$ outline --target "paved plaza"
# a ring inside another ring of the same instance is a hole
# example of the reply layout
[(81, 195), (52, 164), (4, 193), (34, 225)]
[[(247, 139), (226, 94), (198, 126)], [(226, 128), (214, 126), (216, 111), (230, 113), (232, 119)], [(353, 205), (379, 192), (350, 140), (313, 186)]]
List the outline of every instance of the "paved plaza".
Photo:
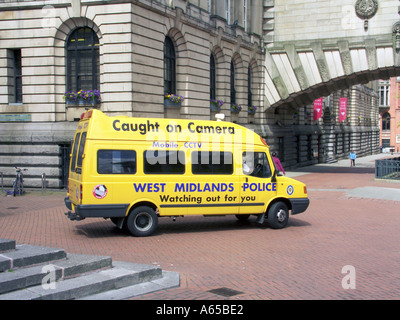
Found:
[(87, 219), (77, 223), (66, 219), (64, 203), (65, 192), (47, 191), (44, 195), (39, 191), (30, 191), (21, 197), (0, 197), (0, 239), (15, 239), (18, 243), (62, 248), (71, 253), (102, 255), (112, 256), (113, 261), (125, 261), (159, 266), (164, 270), (178, 272), (180, 276), (180, 287), (136, 297), (135, 300), (152, 299), (215, 300), (327, 299), (400, 299), (400, 278), (398, 273), (400, 262), (400, 183), (374, 180), (374, 159), (390, 157), (387, 153), (358, 159), (356, 167), (350, 167), (350, 162), (345, 160), (332, 164), (316, 165), (287, 172), (287, 175), (306, 183), (311, 203), (307, 211), (290, 218), (288, 227), (281, 230), (273, 230), (266, 224), (262, 226), (257, 225), (253, 216), (248, 222), (240, 222), (234, 217), (190, 217), (178, 218), (175, 222), (169, 218), (160, 218), (158, 229), (152, 237), (136, 238), (116, 228), (108, 219)]

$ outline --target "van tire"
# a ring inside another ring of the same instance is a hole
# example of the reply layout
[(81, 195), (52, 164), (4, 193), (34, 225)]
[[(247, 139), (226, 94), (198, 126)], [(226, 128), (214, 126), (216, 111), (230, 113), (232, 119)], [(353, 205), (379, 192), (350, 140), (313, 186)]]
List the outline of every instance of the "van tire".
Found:
[(132, 235), (139, 237), (143, 237), (150, 236), (154, 232), (157, 227), (158, 223), (158, 219), (157, 215), (153, 209), (149, 207), (145, 206), (141, 206), (134, 209), (129, 215), (127, 219), (126, 224), (127, 228)]
[(273, 229), (280, 229), (284, 228), (287, 224), (289, 219), (289, 213), (288, 206), (283, 202), (279, 201), (277, 202), (276, 202), (269, 208), (267, 216), (268, 225)]

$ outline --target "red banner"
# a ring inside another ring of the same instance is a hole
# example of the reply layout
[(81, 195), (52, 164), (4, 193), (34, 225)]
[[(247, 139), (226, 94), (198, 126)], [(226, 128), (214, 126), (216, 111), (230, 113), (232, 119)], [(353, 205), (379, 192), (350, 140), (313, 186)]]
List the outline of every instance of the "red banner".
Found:
[(322, 117), (323, 102), (323, 98), (322, 97), (314, 101), (314, 118), (313, 116), (314, 121), (315, 121)]
[(339, 109), (339, 122), (346, 120), (347, 116), (347, 98), (340, 98)]

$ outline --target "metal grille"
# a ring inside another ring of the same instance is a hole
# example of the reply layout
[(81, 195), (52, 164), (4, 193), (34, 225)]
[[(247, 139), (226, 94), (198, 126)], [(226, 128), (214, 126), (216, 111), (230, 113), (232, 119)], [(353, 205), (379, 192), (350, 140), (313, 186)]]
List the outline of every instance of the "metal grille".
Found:
[(231, 297), (236, 295), (243, 294), (243, 292), (242, 292), (228, 288), (224, 287), (220, 287), (222, 288), (213, 289), (208, 291), (209, 292), (218, 295), (226, 297)]
[(397, 158), (378, 160), (375, 161), (375, 177), (379, 179), (387, 179), (400, 180), (400, 157)]

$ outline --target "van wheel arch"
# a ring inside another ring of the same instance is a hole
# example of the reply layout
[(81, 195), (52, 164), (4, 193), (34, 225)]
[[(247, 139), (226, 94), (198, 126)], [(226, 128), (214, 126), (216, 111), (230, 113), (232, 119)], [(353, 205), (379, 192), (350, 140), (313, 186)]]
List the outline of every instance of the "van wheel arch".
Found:
[(136, 208), (142, 206), (146, 206), (152, 208), (156, 213), (157, 211), (157, 207), (154, 203), (147, 201), (144, 201), (136, 203), (130, 206), (127, 212), (126, 218), (127, 217), (128, 217), (131, 212)]
[(265, 212), (268, 213), (268, 211), (273, 204), (277, 202), (281, 202), (285, 203), (288, 208), (288, 210), (292, 210), (292, 206), (290, 201), (288, 200), (290, 199), (282, 198), (277, 198), (273, 200), (269, 203), (267, 208)]

